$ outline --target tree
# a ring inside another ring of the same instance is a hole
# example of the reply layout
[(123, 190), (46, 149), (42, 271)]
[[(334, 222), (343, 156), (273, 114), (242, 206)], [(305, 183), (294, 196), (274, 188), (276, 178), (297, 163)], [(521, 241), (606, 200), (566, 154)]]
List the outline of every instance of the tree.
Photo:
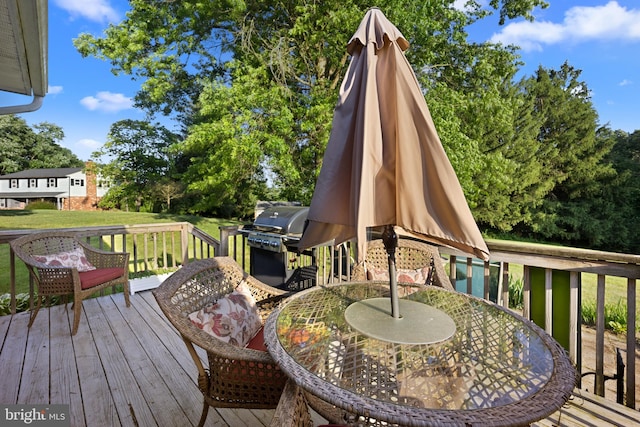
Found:
[(621, 131), (614, 131), (607, 128), (599, 131), (599, 136), (613, 139), (615, 143), (606, 160), (617, 170), (617, 177), (607, 184), (602, 202), (606, 209), (603, 214), (607, 216), (609, 220), (607, 225), (608, 237), (602, 244), (602, 249), (631, 253), (640, 253), (640, 234), (637, 230), (638, 228), (637, 219), (640, 215), (640, 131), (636, 131), (631, 134)]
[(443, 144), (464, 190), (468, 202), (478, 223), (485, 228), (508, 231), (515, 225), (527, 220), (551, 187), (545, 183), (544, 172), (537, 158), (531, 154), (537, 152), (537, 134), (542, 123), (541, 118), (532, 116), (534, 98), (523, 89), (522, 84), (513, 84), (513, 77), (518, 70), (513, 52), (487, 49), (476, 53), (475, 67), (469, 69), (470, 77), (453, 86), (438, 82), (433, 83), (425, 78), (423, 85), (428, 87), (426, 97)]
[(167, 177), (171, 177), (172, 169), (172, 159), (169, 153), (169, 147), (178, 140), (178, 136), (160, 125), (137, 120), (123, 120), (113, 124), (110, 129), (107, 141), (99, 151), (93, 153), (92, 158), (99, 163), (104, 156), (109, 161), (99, 166), (99, 172), (115, 184), (103, 200), (103, 206), (125, 208), (134, 207), (138, 211), (146, 203), (152, 211), (155, 200), (152, 189), (154, 184)]
[(178, 199), (184, 194), (185, 186), (181, 182), (173, 180), (167, 177), (163, 177), (157, 182), (153, 184), (153, 188), (152, 193), (156, 194), (158, 198), (166, 203), (166, 207), (164, 210), (171, 212), (171, 204), (172, 200)]
[(589, 90), (586, 83), (579, 80), (580, 72), (565, 62), (558, 70), (548, 70), (540, 67), (537, 72), (527, 83), (529, 92), (536, 97), (535, 114), (544, 119), (538, 135), (539, 147), (535, 154), (541, 163), (547, 177), (553, 183), (553, 187), (544, 198), (544, 202), (532, 221), (531, 230), (543, 238), (584, 244), (590, 246), (599, 245), (607, 232), (605, 225), (608, 221), (608, 210), (601, 203), (603, 195), (607, 192), (605, 182), (615, 179), (616, 173), (606, 158), (615, 141), (606, 135), (605, 129), (598, 129), (598, 117), (591, 101)]
[[(107, 29), (103, 38), (83, 34), (74, 42), (80, 53), (110, 60), (115, 73), (125, 73), (145, 81), (135, 100), (137, 105), (151, 112), (175, 113), (182, 121), (190, 136), (175, 148), (195, 160), (185, 175), (191, 191), (200, 191), (204, 198), (195, 209), (229, 211), (242, 216), (249, 203), (265, 192), (267, 174), (281, 197), (308, 203), (321, 166), (339, 86), (348, 64), (347, 43), (370, 3), (364, 1), (290, 2), (227, 1), (205, 2), (150, 2), (146, 0), (131, 0), (131, 10), (124, 21)], [(412, 45), (407, 54), (428, 94), (442, 94), (441, 107), (453, 99), (472, 106), (471, 97), (478, 97), (483, 89), (492, 85), (492, 76), (504, 84), (502, 71), (514, 72), (512, 49), (494, 45), (468, 43), (464, 27), (499, 11), (501, 21), (521, 16), (531, 19), (532, 8), (547, 6), (542, 0), (492, 0), (485, 9), (476, 1), (468, 1), (464, 10), (454, 8), (454, 1), (422, 2), (393, 0), (381, 2), (379, 6), (402, 31)], [(480, 206), (488, 189), (474, 185), (474, 177), (489, 164), (498, 173), (504, 172), (497, 155), (482, 151), (483, 139), (466, 136), (455, 113), (447, 116), (454, 124), (436, 118), (436, 125), (444, 129), (442, 140), (448, 153), (458, 155), (451, 162), (459, 174), (465, 175), (461, 181), (472, 205)], [(232, 127), (226, 135), (218, 122), (229, 104), (234, 105), (222, 121)], [(496, 177), (502, 188), (509, 187), (507, 178)], [(481, 70), (489, 63), (495, 74)], [(466, 120), (474, 114), (470, 107)], [(487, 218), (488, 223), (503, 221)], [(492, 211), (489, 203), (484, 212)], [(476, 82), (481, 74), (485, 80)]]
[(29, 169), (48, 168), (82, 167), (84, 163), (68, 149), (61, 146), (57, 143), (65, 137), (61, 128), (56, 125), (45, 122), (34, 125), (33, 129), (27, 124), (25, 120), (14, 115), (0, 116), (0, 150), (3, 154), (0, 158), (0, 175), (16, 172)]

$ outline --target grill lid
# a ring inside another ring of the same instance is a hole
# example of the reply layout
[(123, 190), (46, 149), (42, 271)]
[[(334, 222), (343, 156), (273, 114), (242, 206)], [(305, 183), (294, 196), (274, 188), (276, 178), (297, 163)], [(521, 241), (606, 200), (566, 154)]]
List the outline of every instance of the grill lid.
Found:
[(253, 224), (253, 228), (260, 231), (270, 232), (285, 235), (301, 235), (304, 229), (305, 222), (307, 218), (309, 207), (295, 206), (274, 206), (266, 209), (258, 215)]

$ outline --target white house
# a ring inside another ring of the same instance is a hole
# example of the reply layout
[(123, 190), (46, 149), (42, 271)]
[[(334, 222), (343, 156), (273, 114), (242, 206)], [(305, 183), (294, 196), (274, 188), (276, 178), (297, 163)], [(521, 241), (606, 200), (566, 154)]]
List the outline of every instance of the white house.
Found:
[(77, 167), (73, 168), (32, 169), (0, 176), (0, 209), (22, 209), (31, 201), (52, 201), (59, 209), (72, 210), (95, 210), (99, 201), (109, 190), (104, 181), (97, 179), (94, 173), (89, 169)]

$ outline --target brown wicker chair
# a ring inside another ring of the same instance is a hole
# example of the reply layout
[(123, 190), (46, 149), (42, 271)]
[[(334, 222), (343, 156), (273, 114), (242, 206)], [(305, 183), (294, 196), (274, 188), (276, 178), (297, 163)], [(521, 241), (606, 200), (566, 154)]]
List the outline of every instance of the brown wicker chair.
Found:
[[(437, 286), (452, 290), (454, 289), (446, 273), (437, 247), (426, 243), (406, 238), (399, 238), (395, 256), (397, 270), (402, 269), (412, 270), (427, 266), (431, 267), (429, 277), (425, 284)], [(354, 270), (354, 280), (367, 280), (367, 268), (375, 267), (378, 268), (388, 268), (388, 256), (381, 239), (369, 241), (367, 247), (367, 251), (364, 266), (357, 266)]]
[[(182, 336), (198, 370), (198, 386), (204, 397), (203, 409), (200, 423), (201, 427), (206, 420), (209, 406), (230, 408), (273, 409), (277, 407), (287, 381), (287, 377), (274, 362), (268, 352), (240, 347), (221, 341), (194, 325), (189, 318), (189, 314), (200, 309), (206, 304), (217, 300), (231, 293), (243, 278), (257, 303), (263, 323), (278, 303), (289, 294), (285, 291), (270, 287), (244, 272), (240, 266), (230, 257), (217, 257), (194, 261), (184, 266), (164, 281), (153, 293), (162, 311)], [(195, 349), (194, 344), (205, 350), (208, 358), (208, 369), (205, 368)]]
[[(128, 253), (112, 252), (97, 249), (81, 241), (74, 232), (39, 232), (20, 237), (10, 242), (11, 248), (17, 257), (25, 263), (37, 287), (37, 301), (35, 309), (31, 313), (30, 320), (28, 326), (31, 327), (41, 306), (43, 298), (55, 296), (73, 295), (74, 322), (72, 332), (74, 336), (77, 332), (81, 315), (82, 301), (100, 290), (117, 285), (123, 285), (126, 305), (130, 305), (129, 300)], [(35, 257), (49, 256), (68, 252), (82, 248), (88, 262), (96, 268), (91, 271), (79, 272), (77, 268), (54, 266), (38, 261)]]

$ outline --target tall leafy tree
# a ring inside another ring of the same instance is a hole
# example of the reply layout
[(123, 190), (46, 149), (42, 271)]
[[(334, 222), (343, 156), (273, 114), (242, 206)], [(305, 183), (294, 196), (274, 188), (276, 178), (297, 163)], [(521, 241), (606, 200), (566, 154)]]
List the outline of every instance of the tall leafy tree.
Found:
[(592, 102), (587, 84), (579, 79), (580, 71), (565, 63), (557, 70), (551, 70), (540, 67), (535, 76), (529, 80), (529, 90), (536, 100), (535, 113), (544, 119), (538, 135), (539, 148), (535, 154), (539, 158), (548, 179), (552, 179), (553, 189), (544, 197), (544, 202), (530, 228), (538, 235), (550, 239), (596, 244), (601, 242), (604, 223), (608, 222), (607, 214), (599, 202), (606, 191), (604, 182), (615, 178), (616, 172), (606, 160), (615, 140), (602, 133), (598, 136), (598, 117)]
[[(189, 136), (174, 148), (185, 152), (192, 161), (185, 176), (192, 191), (199, 191), (203, 198), (196, 209), (229, 211), (231, 206), (241, 206), (234, 214), (243, 215), (247, 203), (261, 196), (267, 183), (278, 189), (280, 197), (306, 202), (310, 200), (328, 137), (339, 85), (348, 64), (346, 44), (370, 4), (364, 1), (288, 2), (237, 1), (229, 0), (205, 2), (190, 0), (175, 2), (131, 0), (131, 10), (124, 21), (107, 29), (103, 38), (83, 34), (74, 42), (81, 53), (109, 60), (115, 72), (129, 74), (144, 81), (136, 99), (137, 105), (153, 112), (173, 113), (182, 119)], [(474, 180), (488, 166), (497, 174), (509, 169), (499, 164), (500, 156), (482, 148), (489, 136), (467, 135), (464, 130), (472, 128), (471, 119), (482, 105), (472, 102), (488, 87), (493, 87), (492, 75), (502, 86), (514, 73), (514, 52), (506, 47), (468, 43), (464, 27), (493, 13), (499, 13), (501, 22), (521, 16), (532, 19), (531, 11), (537, 6), (546, 7), (546, 2), (539, 0), (491, 0), (485, 8), (477, 1), (468, 1), (464, 10), (454, 7), (454, 1), (425, 2), (390, 0), (377, 3), (411, 43), (408, 56), (426, 90), (430, 102), (434, 102), (446, 119), (434, 116), (445, 146), (472, 206), (487, 205), (483, 209), (488, 223), (513, 223), (513, 219), (490, 218), (491, 206), (498, 204), (499, 199), (489, 202), (487, 188), (507, 188), (509, 177), (498, 176), (492, 184), (478, 186)], [(225, 134), (217, 122), (223, 114), (230, 127)], [(239, 178), (238, 164), (248, 165)], [(238, 188), (225, 188), (238, 182), (245, 183)], [(468, 107), (468, 111), (455, 111), (455, 106)]]
[(156, 197), (155, 184), (166, 178), (171, 178), (173, 161), (168, 148), (177, 141), (178, 136), (158, 124), (134, 120), (123, 120), (113, 124), (110, 129), (107, 140), (100, 150), (91, 155), (98, 163), (103, 162), (99, 168), (101, 175), (107, 178), (113, 183), (113, 187), (101, 201), (102, 206), (107, 207), (127, 208), (134, 207), (138, 210), (145, 205), (148, 210), (152, 210)]
[(0, 151), (2, 155), (0, 159), (0, 175), (16, 172), (29, 169), (46, 168), (83, 167), (83, 162), (68, 149), (58, 144), (64, 137), (64, 133), (60, 127), (51, 123), (45, 122), (37, 124), (31, 128), (23, 118), (13, 115), (0, 116)]
[[(286, 105), (278, 103), (278, 87), (270, 86), (264, 70), (240, 66), (233, 72), (238, 75), (233, 85), (226, 85), (213, 81), (204, 91), (200, 99), (200, 112), (191, 128), (188, 136), (183, 143), (174, 148), (190, 159), (190, 165), (184, 176), (190, 190), (200, 196), (190, 210), (195, 213), (210, 212), (224, 216), (249, 217), (252, 213), (259, 196), (266, 192), (266, 169), (265, 152), (278, 150), (291, 127), (291, 115)], [(282, 126), (273, 127), (272, 116), (280, 116)]]
[(599, 137), (614, 139), (615, 143), (606, 160), (617, 170), (617, 176), (609, 182), (602, 198), (602, 203), (606, 209), (603, 214), (608, 216), (607, 229), (603, 231), (608, 233), (601, 245), (602, 249), (632, 253), (640, 253), (640, 235), (637, 231), (638, 227), (637, 220), (640, 216), (640, 131), (636, 131), (631, 134), (621, 131), (614, 131), (606, 128), (599, 131)]

